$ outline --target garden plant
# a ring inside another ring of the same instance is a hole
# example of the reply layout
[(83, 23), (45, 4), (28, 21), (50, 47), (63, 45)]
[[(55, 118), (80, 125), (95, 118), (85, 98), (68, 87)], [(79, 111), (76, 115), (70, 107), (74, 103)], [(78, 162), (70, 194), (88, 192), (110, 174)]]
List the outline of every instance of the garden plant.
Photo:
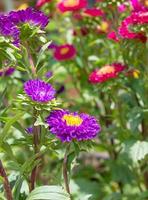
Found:
[(144, 200), (148, 199), (148, 0), (36, 0), (8, 12), (0, 12), (0, 200)]

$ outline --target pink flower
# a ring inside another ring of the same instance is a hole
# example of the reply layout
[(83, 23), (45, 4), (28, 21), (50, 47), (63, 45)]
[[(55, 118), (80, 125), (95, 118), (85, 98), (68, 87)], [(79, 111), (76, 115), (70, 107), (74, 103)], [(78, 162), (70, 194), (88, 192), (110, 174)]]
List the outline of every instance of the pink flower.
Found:
[(130, 0), (132, 6), (134, 10), (134, 11), (138, 12), (136, 11), (146, 11), (147, 10), (148, 12), (148, 8), (147, 8), (140, 3), (139, 0)]
[(58, 45), (55, 49), (54, 54), (54, 58), (59, 61), (62, 61), (72, 59), (74, 58), (76, 54), (76, 50), (73, 45), (67, 44), (59, 46)]
[(111, 31), (113, 32), (109, 32), (107, 36), (107, 38), (115, 41), (115, 42), (119, 42), (119, 39), (115, 31)]
[(45, 4), (51, 1), (52, 0), (38, 0), (36, 4), (36, 8), (40, 8), (41, 7)]
[(86, 7), (87, 5), (87, 0), (62, 0), (58, 3), (58, 7), (61, 12), (72, 11), (76, 11)]
[(138, 12), (134, 12), (129, 16), (125, 19), (123, 21), (121, 25), (118, 30), (120, 35), (124, 38), (129, 39), (139, 39), (143, 42), (145, 42), (146, 38), (145, 34), (140, 32), (134, 32), (131, 30), (131, 26), (139, 25), (143, 25), (148, 24), (148, 11), (140, 11)]
[(89, 77), (89, 81), (94, 84), (101, 83), (107, 81), (108, 79), (115, 78), (117, 77), (119, 73), (123, 71), (126, 67), (126, 66), (120, 63), (114, 63), (110, 65), (107, 65), (99, 69), (97, 69), (90, 74)]
[(88, 15), (89, 16), (94, 17), (103, 16), (104, 14), (104, 12), (99, 8), (88, 8), (84, 10), (84, 14)]
[(124, 3), (118, 6), (118, 12), (120, 12), (121, 13), (126, 11), (127, 7)]

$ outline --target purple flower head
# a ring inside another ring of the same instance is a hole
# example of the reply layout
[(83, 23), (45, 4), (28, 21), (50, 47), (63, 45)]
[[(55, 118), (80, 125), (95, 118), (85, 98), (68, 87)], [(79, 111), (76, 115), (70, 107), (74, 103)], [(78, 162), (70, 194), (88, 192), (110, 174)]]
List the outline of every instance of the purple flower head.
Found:
[(51, 78), (53, 75), (54, 74), (50, 71), (48, 71), (45, 75), (46, 78)]
[(11, 39), (12, 39), (12, 43), (17, 46), (19, 46), (19, 38), (20, 32), (18, 28), (17, 27), (7, 15), (0, 15), (0, 35), (2, 35)]
[(42, 11), (36, 10), (30, 7), (31, 8), (24, 9), (26, 10), (13, 11), (9, 13), (9, 18), (10, 16), (11, 21), (17, 25), (24, 23), (29, 23), (31, 25), (38, 26), (42, 28), (42, 29), (46, 27), (49, 21), (49, 19)]
[(95, 117), (83, 113), (81, 114), (75, 113), (77, 112), (72, 113), (68, 111), (64, 110), (55, 110), (51, 112), (51, 114), (47, 117), (46, 122), (47, 122), (49, 126), (49, 130), (50, 130), (52, 134), (56, 135), (62, 142), (70, 142), (73, 140), (83, 141), (86, 140), (90, 140), (96, 137), (97, 135), (97, 133), (99, 133), (101, 129), (100, 126), (95, 118)]
[(0, 76), (9, 76), (13, 74), (15, 70), (15, 68), (11, 67), (7, 67), (1, 70), (0, 71)]
[(28, 134), (32, 134), (33, 132), (33, 127), (29, 127), (25, 129)]
[(41, 80), (37, 79), (35, 80), (30, 80), (26, 82), (25, 82), (24, 86), (24, 90), (27, 95), (34, 101), (41, 103), (47, 103), (53, 99), (54, 99), (56, 91), (55, 90), (51, 85)]
[(51, 43), (48, 47), (48, 49), (55, 49), (58, 45), (54, 43)]

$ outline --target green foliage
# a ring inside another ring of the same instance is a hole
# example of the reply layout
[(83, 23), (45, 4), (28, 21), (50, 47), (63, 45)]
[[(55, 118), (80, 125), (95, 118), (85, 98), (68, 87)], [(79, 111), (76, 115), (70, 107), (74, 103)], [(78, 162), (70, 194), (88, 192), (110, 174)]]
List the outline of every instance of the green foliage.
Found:
[(40, 186), (42, 187), (37, 187), (35, 190), (30, 193), (26, 200), (60, 200), (58, 199), (63, 200), (70, 200), (70, 198), (68, 194), (59, 186)]

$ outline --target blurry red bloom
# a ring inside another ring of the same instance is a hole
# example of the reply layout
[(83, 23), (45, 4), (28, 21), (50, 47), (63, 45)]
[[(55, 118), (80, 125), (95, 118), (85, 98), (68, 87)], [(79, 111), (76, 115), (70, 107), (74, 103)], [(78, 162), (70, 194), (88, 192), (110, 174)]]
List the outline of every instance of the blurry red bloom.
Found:
[(141, 4), (139, 0), (130, 0), (132, 6), (134, 10), (134, 11), (138, 12), (139, 11), (146, 11), (147, 10), (148, 12), (148, 8), (147, 8)]
[(59, 61), (69, 60), (70, 59), (74, 58), (76, 54), (76, 50), (73, 45), (67, 44), (59, 46), (58, 45), (55, 49), (54, 54), (54, 58)]
[(107, 38), (115, 41), (115, 42), (119, 42), (119, 39), (116, 33), (117, 32), (111, 31), (113, 32), (109, 32), (107, 36)]
[(72, 11), (76, 11), (86, 7), (87, 5), (87, 0), (62, 0), (58, 3), (58, 7), (61, 12)]
[(127, 7), (124, 3), (118, 6), (118, 12), (120, 12), (121, 13), (126, 11)]
[(38, 0), (36, 4), (36, 8), (40, 8), (41, 7), (46, 3), (50, 2), (52, 0)]
[(81, 27), (80, 29), (76, 29), (73, 31), (73, 35), (76, 36), (80, 34), (83, 36), (85, 36), (89, 33), (89, 29), (86, 27)]
[(89, 8), (84, 10), (84, 14), (85, 14), (89, 16), (96, 17), (105, 15), (104, 14), (104, 12), (99, 8)]
[(101, 83), (107, 81), (108, 79), (115, 78), (117, 77), (119, 73), (123, 71), (126, 67), (126, 66), (120, 63), (114, 63), (110, 65), (107, 65), (99, 69), (97, 69), (90, 74), (89, 77), (89, 81), (94, 84)]

